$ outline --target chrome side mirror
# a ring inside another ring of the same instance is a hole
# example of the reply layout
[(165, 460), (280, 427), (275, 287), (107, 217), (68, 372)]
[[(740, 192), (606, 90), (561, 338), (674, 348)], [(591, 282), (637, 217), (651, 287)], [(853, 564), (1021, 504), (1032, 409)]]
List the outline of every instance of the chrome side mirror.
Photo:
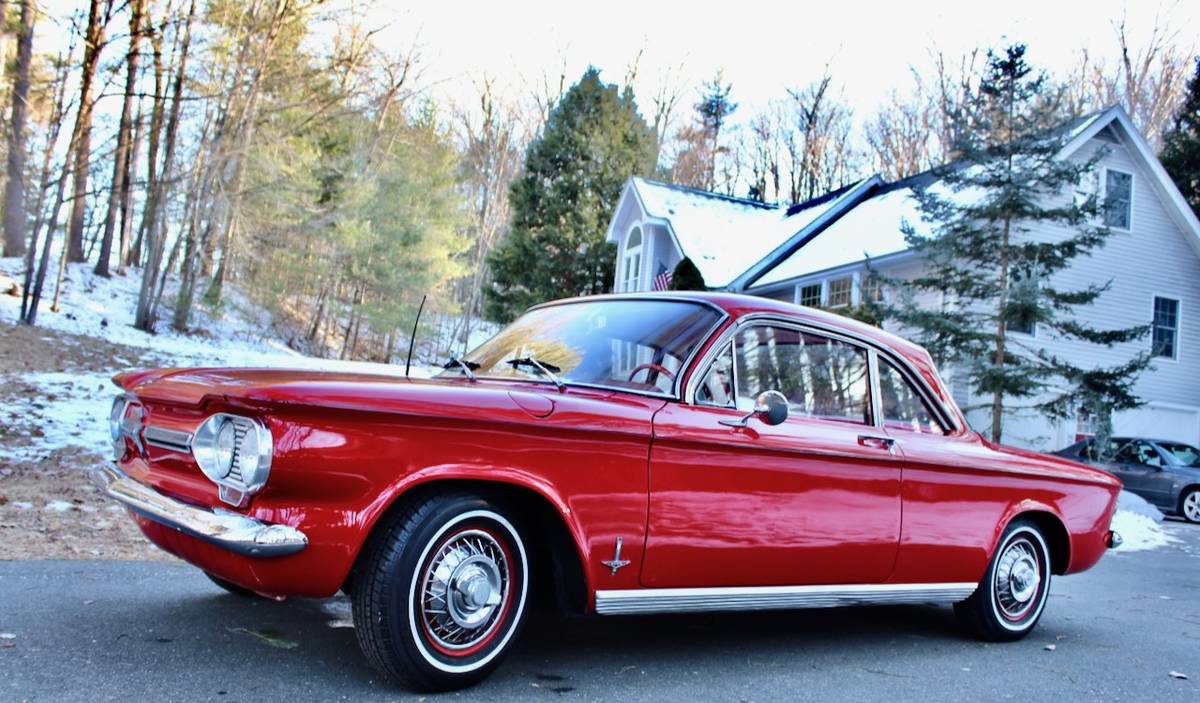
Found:
[(762, 393), (757, 397), (754, 409), (744, 417), (734, 420), (719, 420), (720, 424), (732, 427), (746, 427), (751, 418), (756, 417), (765, 424), (771, 426), (779, 425), (787, 419), (789, 410), (788, 401), (783, 394), (775, 390), (770, 390)]

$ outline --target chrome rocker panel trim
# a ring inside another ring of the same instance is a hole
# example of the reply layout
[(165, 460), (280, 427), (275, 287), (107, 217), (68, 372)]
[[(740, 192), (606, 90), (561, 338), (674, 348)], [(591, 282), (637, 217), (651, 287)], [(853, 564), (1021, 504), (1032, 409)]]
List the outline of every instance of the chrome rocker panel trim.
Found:
[(595, 608), (598, 614), (609, 615), (818, 608), (863, 605), (908, 604), (935, 602), (957, 602), (968, 598), (977, 588), (977, 583), (932, 583), (928, 584), (887, 584), (811, 586), (687, 588), (601, 590), (596, 592)]
[(194, 506), (168, 497), (133, 479), (114, 466), (96, 467), (90, 473), (91, 479), (103, 493), (117, 500), (136, 513), (148, 519), (244, 556), (264, 558), (289, 555), (304, 550), (308, 543), (306, 534), (288, 525), (266, 523), (237, 513)]

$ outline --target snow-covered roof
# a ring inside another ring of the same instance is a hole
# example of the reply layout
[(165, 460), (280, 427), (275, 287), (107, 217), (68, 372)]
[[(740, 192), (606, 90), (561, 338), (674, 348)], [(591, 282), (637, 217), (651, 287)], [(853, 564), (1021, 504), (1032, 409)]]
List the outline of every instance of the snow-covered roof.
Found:
[(767, 204), (634, 177), (630, 184), (648, 217), (663, 219), (668, 225), (681, 252), (693, 261), (710, 287), (723, 287), (822, 214), (837, 200), (835, 193), (792, 207)]
[(867, 258), (876, 258), (904, 251), (908, 248), (900, 225), (906, 221), (915, 225), (921, 222), (911, 186), (884, 191), (861, 202), (823, 230), (801, 248), (770, 270), (752, 285), (757, 288), (809, 274), (859, 262)]

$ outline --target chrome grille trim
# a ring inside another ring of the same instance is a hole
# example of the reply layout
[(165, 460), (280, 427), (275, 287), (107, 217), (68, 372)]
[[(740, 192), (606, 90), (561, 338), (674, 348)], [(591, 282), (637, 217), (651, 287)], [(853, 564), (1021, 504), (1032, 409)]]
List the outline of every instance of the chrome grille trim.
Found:
[(146, 425), (143, 430), (142, 437), (146, 443), (161, 448), (183, 453), (190, 453), (191, 448), (192, 434), (185, 431), (174, 430), (152, 425)]
[(890, 584), (759, 587), (676, 588), (654, 589), (603, 590), (596, 591), (595, 612), (604, 615), (819, 608), (861, 605), (906, 604), (934, 602), (955, 602), (967, 599), (976, 589), (976, 583), (933, 583), (929, 584)]

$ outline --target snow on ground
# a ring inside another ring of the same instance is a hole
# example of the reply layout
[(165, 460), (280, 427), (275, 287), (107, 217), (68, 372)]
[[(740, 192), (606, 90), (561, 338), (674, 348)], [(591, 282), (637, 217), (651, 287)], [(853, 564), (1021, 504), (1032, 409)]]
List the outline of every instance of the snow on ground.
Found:
[(1110, 528), (1118, 533), (1124, 541), (1116, 551), (1121, 552), (1128, 552), (1152, 549), (1166, 546), (1179, 540), (1167, 533), (1162, 525), (1145, 515), (1126, 510), (1118, 510), (1113, 517)]
[[(24, 374), (21, 378), (22, 383), (37, 389), (35, 393), (21, 394), (0, 407), (0, 422), (10, 423), (10, 418), (23, 418), (22, 427), (33, 427), (37, 429), (22, 431), (30, 440), (28, 444), (6, 443), (0, 444), (0, 460), (24, 461), (36, 461), (55, 449), (68, 446), (79, 446), (102, 455), (107, 454), (110, 444), (106, 417), (116, 390), (111, 382), (109, 373), (59, 373)], [(30, 432), (38, 432), (41, 436), (34, 436)]]

